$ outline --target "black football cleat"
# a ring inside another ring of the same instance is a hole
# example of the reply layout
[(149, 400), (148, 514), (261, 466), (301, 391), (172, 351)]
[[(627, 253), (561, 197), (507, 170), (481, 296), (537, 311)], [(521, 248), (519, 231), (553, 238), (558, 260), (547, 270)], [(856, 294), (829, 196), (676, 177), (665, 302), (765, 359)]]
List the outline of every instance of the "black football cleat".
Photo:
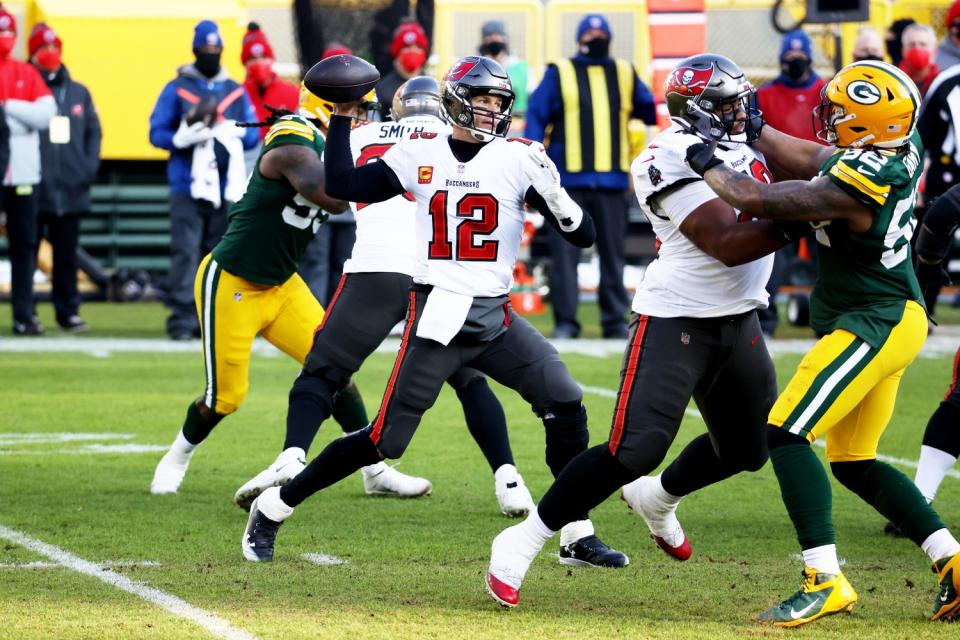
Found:
[(241, 543), (243, 555), (248, 561), (257, 562), (269, 562), (273, 561), (275, 539), (282, 522), (277, 522), (266, 517), (257, 507), (257, 499), (251, 505), (246, 528)]
[(629, 558), (623, 553), (611, 548), (595, 535), (588, 535), (570, 544), (561, 546), (559, 556), (559, 563), (565, 565), (604, 568), (621, 568), (629, 565)]

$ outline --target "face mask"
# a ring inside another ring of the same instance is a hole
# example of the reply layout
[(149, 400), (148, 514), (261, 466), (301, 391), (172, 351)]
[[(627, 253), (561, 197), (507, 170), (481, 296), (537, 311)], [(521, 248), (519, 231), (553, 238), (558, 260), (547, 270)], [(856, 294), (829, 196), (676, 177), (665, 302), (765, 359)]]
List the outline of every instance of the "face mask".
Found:
[(782, 63), (781, 66), (782, 71), (789, 79), (796, 81), (800, 80), (806, 73), (809, 69), (811, 64), (809, 60), (801, 58), (795, 58)]
[(398, 61), (402, 69), (411, 74), (420, 69), (426, 61), (426, 52), (418, 48), (408, 48), (399, 54)]
[(581, 43), (579, 48), (580, 52), (588, 57), (595, 59), (599, 59), (607, 57), (609, 53), (610, 40), (603, 38), (595, 38), (587, 42)]
[(0, 58), (6, 58), (12, 50), (16, 41), (16, 36), (13, 34), (5, 34), (0, 37)]
[(491, 57), (495, 57), (506, 51), (506, 44), (502, 42), (491, 42), (481, 46), (481, 54)]
[(853, 62), (868, 61), (883, 61), (883, 57), (877, 55), (868, 54), (861, 56), (853, 56)]
[(927, 69), (930, 65), (930, 53), (927, 49), (919, 48), (913, 48), (904, 52), (903, 59), (903, 64), (913, 71), (919, 71)]
[(38, 66), (47, 71), (55, 71), (61, 67), (61, 50), (45, 48), (37, 52), (35, 56), (35, 59)]
[(195, 66), (198, 72), (209, 78), (214, 76), (220, 71), (220, 53), (213, 53), (195, 52), (196, 59)]
[(264, 85), (271, 79), (273, 75), (271, 62), (265, 61), (261, 61), (248, 64), (247, 71), (249, 77), (256, 85)]

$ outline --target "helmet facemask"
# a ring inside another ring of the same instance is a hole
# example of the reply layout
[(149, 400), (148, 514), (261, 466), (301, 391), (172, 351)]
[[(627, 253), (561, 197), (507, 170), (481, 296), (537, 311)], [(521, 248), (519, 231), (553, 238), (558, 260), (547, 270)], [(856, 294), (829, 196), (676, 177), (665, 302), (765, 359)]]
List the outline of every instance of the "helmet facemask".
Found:
[(748, 85), (734, 97), (717, 101), (701, 95), (688, 101), (684, 120), (681, 124), (701, 137), (713, 141), (738, 144), (751, 143), (757, 140), (763, 125), (762, 112), (752, 105), (755, 89)]

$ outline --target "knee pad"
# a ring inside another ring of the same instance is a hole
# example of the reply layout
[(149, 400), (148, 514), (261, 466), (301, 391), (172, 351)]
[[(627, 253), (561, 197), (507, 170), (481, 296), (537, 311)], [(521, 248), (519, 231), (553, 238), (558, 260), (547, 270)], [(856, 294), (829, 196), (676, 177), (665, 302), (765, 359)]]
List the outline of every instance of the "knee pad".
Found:
[(724, 446), (718, 448), (715, 440), (714, 447), (720, 459), (728, 466), (739, 471), (755, 472), (760, 470), (766, 463), (769, 458), (769, 452), (765, 433), (761, 432), (756, 440), (747, 438), (732, 442), (724, 442)]
[(589, 441), (589, 433), (587, 423), (587, 415), (585, 407), (579, 403), (573, 406), (569, 405), (560, 405), (545, 413), (542, 419), (546, 432), (546, 461), (553, 474), (557, 476), (570, 460), (587, 448)]
[(305, 401), (314, 403), (323, 409), (324, 416), (329, 416), (333, 407), (334, 397), (339, 388), (333, 386), (329, 380), (320, 371), (310, 372), (303, 370), (294, 382), (289, 394), (289, 404)]
[(833, 476), (848, 489), (859, 495), (863, 494), (863, 479), (872, 466), (876, 463), (875, 459), (867, 460), (843, 462), (831, 462), (830, 466)]
[(629, 441), (625, 443), (621, 442), (614, 454), (615, 459), (637, 477), (648, 474), (658, 467), (664, 460), (674, 439), (671, 434), (664, 431), (654, 430), (646, 430), (641, 432), (630, 434)]
[(558, 356), (546, 360), (538, 365), (533, 377), (542, 387), (536, 393), (535, 398), (529, 398), (536, 414), (542, 418), (549, 413), (558, 414), (558, 408), (565, 407), (580, 407), (582, 403), (582, 391)]
[(803, 444), (810, 445), (809, 441), (803, 436), (791, 433), (784, 428), (773, 425), (768, 425), (767, 434), (767, 445), (770, 450), (774, 449), (778, 447)]

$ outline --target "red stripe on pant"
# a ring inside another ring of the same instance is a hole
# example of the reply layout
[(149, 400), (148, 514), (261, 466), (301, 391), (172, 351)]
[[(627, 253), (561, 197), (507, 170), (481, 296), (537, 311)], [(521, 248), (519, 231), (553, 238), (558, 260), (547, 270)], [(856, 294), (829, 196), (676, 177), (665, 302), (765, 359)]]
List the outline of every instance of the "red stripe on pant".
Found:
[(609, 450), (614, 456), (621, 441), (626, 420), (626, 416), (642, 349), (649, 316), (640, 315), (638, 327), (629, 346), (627, 363), (618, 394), (614, 413), (612, 430), (609, 442)]
[(332, 312), (335, 304), (345, 284), (348, 274), (342, 274), (336, 290), (332, 297), (321, 321), (317, 326), (314, 332), (314, 337), (323, 328), (327, 319)]
[(952, 380), (951, 384), (944, 397), (944, 401), (951, 395), (956, 387), (958, 380), (958, 368), (960, 368), (960, 348), (957, 349), (954, 360), (952, 374)]
[(412, 329), (416, 320), (416, 293), (411, 290), (408, 312), (408, 317), (397, 358), (387, 385), (381, 405), (370, 436), (373, 443), (378, 445), (386, 415), (387, 407), (392, 397), (396, 381), (404, 359)]

